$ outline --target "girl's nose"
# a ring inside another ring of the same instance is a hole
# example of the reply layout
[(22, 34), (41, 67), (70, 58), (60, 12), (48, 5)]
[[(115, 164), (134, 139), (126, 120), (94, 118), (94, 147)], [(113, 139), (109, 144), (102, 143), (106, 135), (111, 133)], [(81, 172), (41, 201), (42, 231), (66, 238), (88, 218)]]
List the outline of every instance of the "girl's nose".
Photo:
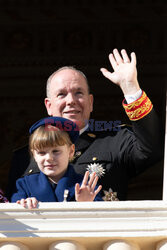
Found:
[(48, 153), (47, 156), (47, 160), (53, 160), (53, 154), (52, 153)]

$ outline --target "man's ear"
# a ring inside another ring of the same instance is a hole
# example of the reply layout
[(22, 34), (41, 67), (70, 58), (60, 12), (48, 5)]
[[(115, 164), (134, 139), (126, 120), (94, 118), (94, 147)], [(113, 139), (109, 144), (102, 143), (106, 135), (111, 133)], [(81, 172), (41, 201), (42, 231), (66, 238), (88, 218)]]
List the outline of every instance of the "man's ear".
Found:
[(50, 116), (52, 116), (51, 107), (51, 103), (49, 98), (45, 98), (44, 101), (45, 106), (48, 114)]
[(92, 94), (89, 95), (90, 105), (90, 112), (94, 111), (93, 110), (93, 106), (94, 98)]

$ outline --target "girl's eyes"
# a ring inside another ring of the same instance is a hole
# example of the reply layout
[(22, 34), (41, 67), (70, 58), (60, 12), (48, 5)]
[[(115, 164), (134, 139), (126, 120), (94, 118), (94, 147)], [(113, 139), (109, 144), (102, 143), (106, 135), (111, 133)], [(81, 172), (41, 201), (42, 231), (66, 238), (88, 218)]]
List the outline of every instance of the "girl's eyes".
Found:
[[(48, 152), (43, 151), (39, 151), (38, 154), (42, 156), (43, 156)], [(53, 150), (52, 153), (57, 154), (55, 153), (59, 153), (59, 150)]]
[(60, 151), (58, 150), (53, 150), (52, 152), (54, 153), (58, 153)]
[(44, 151), (39, 151), (38, 154), (41, 155), (45, 155), (47, 153)]

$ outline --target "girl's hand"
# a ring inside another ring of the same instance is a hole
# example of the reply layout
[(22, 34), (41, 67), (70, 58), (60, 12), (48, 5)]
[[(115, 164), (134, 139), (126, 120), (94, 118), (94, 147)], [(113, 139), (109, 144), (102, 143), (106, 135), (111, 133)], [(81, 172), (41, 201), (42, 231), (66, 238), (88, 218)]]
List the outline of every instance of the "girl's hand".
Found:
[(17, 201), (16, 203), (21, 205), (25, 208), (26, 208), (30, 209), (37, 208), (38, 202), (38, 200), (34, 197), (29, 197), (31, 198), (22, 199)]
[(89, 175), (89, 171), (86, 171), (86, 172), (83, 179), (81, 187), (80, 187), (79, 183), (76, 183), (75, 188), (75, 195), (76, 201), (92, 201), (94, 200), (96, 196), (102, 188), (101, 184), (95, 191), (95, 189), (98, 179), (98, 177), (95, 172), (91, 175), (89, 180), (88, 182)]

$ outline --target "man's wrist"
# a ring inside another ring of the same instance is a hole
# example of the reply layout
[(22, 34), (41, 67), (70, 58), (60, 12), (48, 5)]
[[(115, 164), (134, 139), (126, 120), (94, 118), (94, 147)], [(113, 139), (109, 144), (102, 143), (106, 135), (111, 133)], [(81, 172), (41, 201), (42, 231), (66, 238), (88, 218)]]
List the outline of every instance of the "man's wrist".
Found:
[(125, 95), (126, 102), (128, 103), (128, 104), (133, 102), (140, 98), (142, 95), (142, 91), (140, 88), (135, 94), (131, 95)]

